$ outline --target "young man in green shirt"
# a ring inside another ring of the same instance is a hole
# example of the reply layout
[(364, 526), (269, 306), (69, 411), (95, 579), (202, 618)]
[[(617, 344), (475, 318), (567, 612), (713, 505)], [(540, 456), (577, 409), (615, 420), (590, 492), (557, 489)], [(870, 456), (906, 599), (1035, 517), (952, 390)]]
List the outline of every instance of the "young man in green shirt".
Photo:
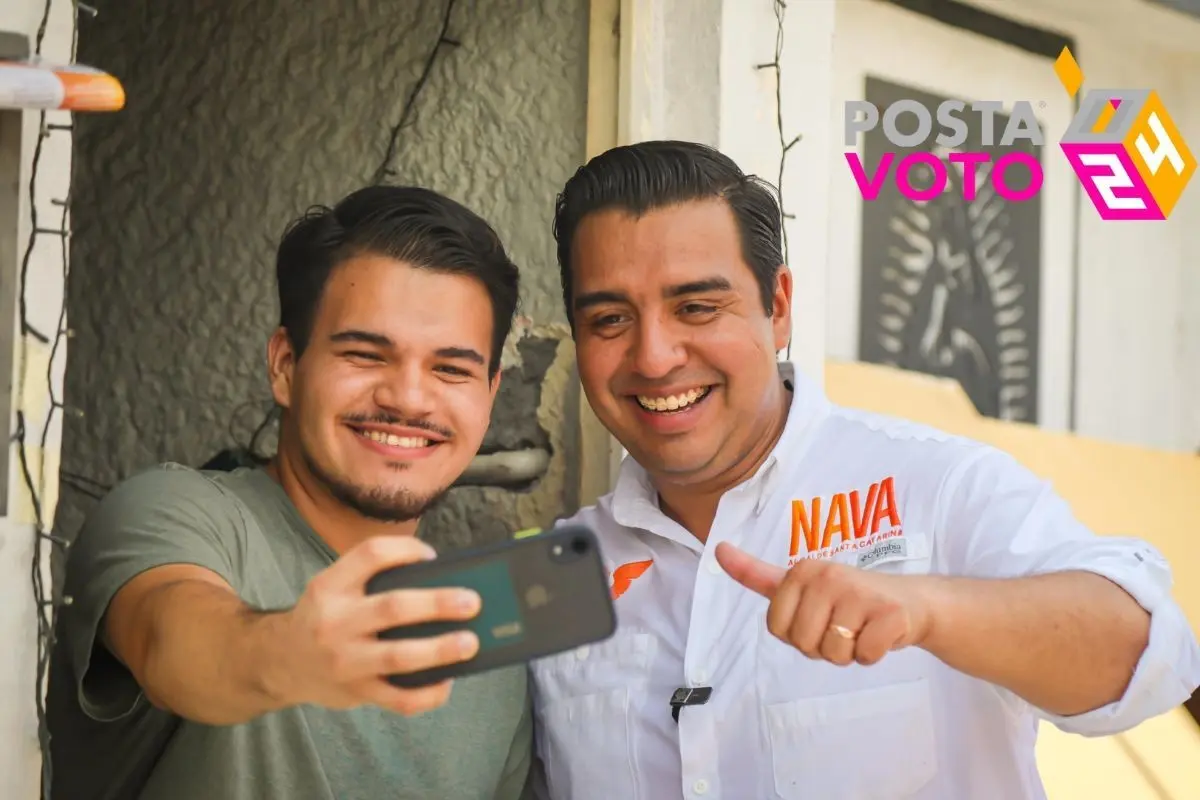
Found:
[(378, 640), (376, 632), (396, 625), (468, 618), (477, 612), (478, 597), (451, 589), (365, 595), (364, 582), (384, 568), (432, 557), (432, 549), (415, 538), (420, 514), (462, 474), (482, 442), (499, 382), (499, 357), (518, 302), (518, 273), (492, 228), (466, 208), (433, 192), (416, 188), (373, 187), (354, 193), (332, 209), (316, 209), (291, 225), (279, 247), (276, 270), (282, 321), (268, 343), (268, 377), (282, 416), (278, 454), (267, 468), (220, 473), (167, 464), (126, 479), (101, 502), (80, 533), (68, 559), (65, 591), (75, 601), (61, 613), (48, 693), (56, 800), (381, 800), (395, 798), (516, 799), (522, 792), (530, 761), (531, 725), (523, 666), (427, 688), (403, 691), (383, 677), (467, 659), (479, 645), (470, 634), (401, 642)]

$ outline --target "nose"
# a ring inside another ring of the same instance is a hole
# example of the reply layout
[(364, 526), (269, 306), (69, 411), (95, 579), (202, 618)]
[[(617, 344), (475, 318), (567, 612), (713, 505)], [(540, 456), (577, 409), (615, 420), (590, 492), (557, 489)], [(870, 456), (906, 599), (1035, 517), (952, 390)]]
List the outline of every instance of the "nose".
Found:
[(638, 327), (636, 340), (633, 347), (633, 358), (634, 366), (638, 374), (647, 379), (662, 379), (685, 364), (687, 356), (682, 338), (668, 325), (657, 319), (643, 318)]
[(378, 407), (391, 412), (400, 417), (409, 418), (428, 416), (436, 410), (436, 379), (418, 364), (398, 364), (389, 369), (382, 371), (373, 393), (374, 400)]

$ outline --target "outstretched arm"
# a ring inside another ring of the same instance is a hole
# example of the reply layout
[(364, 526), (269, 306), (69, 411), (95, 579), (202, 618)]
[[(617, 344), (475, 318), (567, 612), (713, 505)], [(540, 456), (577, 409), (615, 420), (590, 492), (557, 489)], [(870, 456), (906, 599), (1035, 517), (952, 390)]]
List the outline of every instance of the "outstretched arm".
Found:
[(430, 547), (408, 536), (376, 537), (351, 550), (311, 580), (293, 608), (277, 611), (255, 610), (242, 599), (244, 530), (240, 512), (214, 483), (193, 470), (167, 468), (148, 471), (121, 484), (98, 505), (71, 549), (66, 572), (66, 591), (75, 601), (63, 609), (61, 648), (74, 682), (71, 691), (89, 717), (102, 722), (122, 718), (144, 700), (194, 721), (215, 725), (240, 723), (278, 708), (305, 703), (341, 708), (370, 703), (408, 714), (427, 710), (446, 702), (448, 684), (408, 691), (393, 687), (384, 677), (470, 658), (478, 644), (470, 633), (417, 640), (382, 641), (375, 634), (382, 629), (429, 620), (464, 620), (476, 615), (479, 601), (474, 593), (449, 589), (398, 591), (367, 596), (365, 581), (386, 568), (434, 556)]
[(938, 502), (933, 559), (929, 575), (896, 574), (819, 561), (802, 562), (789, 571), (760, 562), (728, 545), (719, 545), (718, 556), (730, 575), (769, 599), (769, 630), (809, 656), (840, 664), (877, 662), (891, 649), (918, 645), (956, 669), (1011, 691), (1064, 731), (1108, 736), (1182, 704), (1200, 683), (1200, 648), (1187, 620), (1170, 596), (1171, 574), (1162, 556), (1141, 540), (1096, 535), (1079, 522), (1052, 488), (1010, 457), (990, 448), (982, 448), (946, 475)]
[(448, 589), (402, 590), (368, 597), (363, 589), (368, 579), (382, 570), (432, 557), (433, 549), (409, 536), (385, 536), (362, 543), (315, 577), (295, 606), (283, 612), (251, 610), (219, 576), (198, 566), (169, 564), (140, 574), (119, 590), (106, 615), (106, 629), (114, 654), (127, 666), (151, 703), (189, 719), (212, 725), (240, 724), (270, 711), (305, 703), (343, 709), (371, 703), (407, 715), (440, 707), (449, 696), (449, 684), (402, 690), (385, 681), (388, 674), (413, 672), (470, 658), (478, 647), (472, 634), (457, 634), (403, 641), (381, 641), (376, 633), (393, 627), (438, 620), (454, 621), (472, 617), (479, 607), (475, 594)]
[[(773, 635), (795, 646), (806, 655), (840, 664), (878, 662), (890, 650), (913, 645), (924, 649), (957, 670), (1004, 687), (1035, 706), (1057, 715), (1076, 715), (1116, 702), (1123, 696), (1149, 639), (1150, 615), (1120, 587), (1099, 575), (1074, 571), (1028, 577), (995, 580), (933, 576), (890, 575), (827, 562), (803, 561), (789, 570), (764, 563), (724, 543), (718, 546), (718, 556), (729, 575), (771, 600), (767, 624)], [(839, 626), (853, 635), (843, 635), (830, 626)]]

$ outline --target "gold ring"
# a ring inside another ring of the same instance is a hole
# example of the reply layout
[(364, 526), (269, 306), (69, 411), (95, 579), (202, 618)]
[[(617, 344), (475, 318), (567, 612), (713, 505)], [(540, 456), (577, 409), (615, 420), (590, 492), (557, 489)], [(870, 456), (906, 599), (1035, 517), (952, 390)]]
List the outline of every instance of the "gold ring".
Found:
[(853, 639), (856, 637), (856, 633), (849, 628), (836, 624), (830, 624), (829, 629), (839, 636), (848, 639)]

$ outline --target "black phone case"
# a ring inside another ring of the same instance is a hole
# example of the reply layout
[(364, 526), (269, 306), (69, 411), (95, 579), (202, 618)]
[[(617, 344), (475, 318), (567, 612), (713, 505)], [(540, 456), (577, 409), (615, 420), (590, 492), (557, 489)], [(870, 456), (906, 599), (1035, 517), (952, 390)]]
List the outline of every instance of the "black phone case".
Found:
[(380, 639), (424, 638), (464, 629), (474, 631), (480, 640), (480, 651), (468, 661), (414, 673), (389, 676), (389, 681), (397, 687), (412, 688), (533, 660), (606, 639), (616, 631), (616, 617), (598, 542), (591, 529), (573, 525), (546, 533), (387, 570), (371, 578), (366, 587), (368, 594), (400, 589), (439, 587), (463, 587), (478, 591), (483, 600), (481, 612), (468, 622), (434, 622), (380, 631)]

